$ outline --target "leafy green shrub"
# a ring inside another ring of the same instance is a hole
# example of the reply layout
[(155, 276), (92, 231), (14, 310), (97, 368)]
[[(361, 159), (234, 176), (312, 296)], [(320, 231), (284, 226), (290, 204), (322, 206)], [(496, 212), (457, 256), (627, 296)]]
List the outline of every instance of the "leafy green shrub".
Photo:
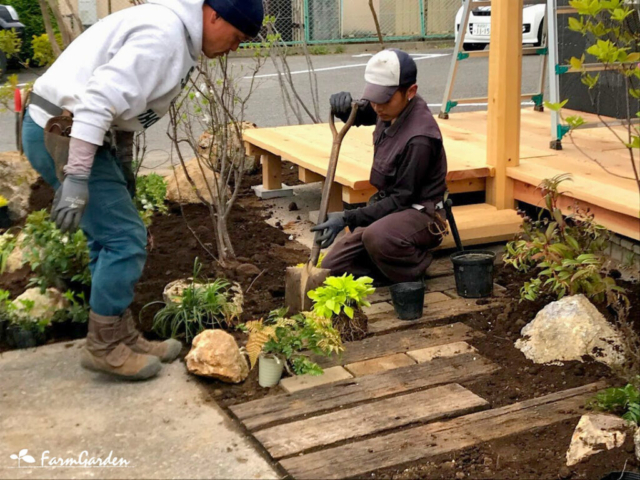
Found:
[[(38, 36), (33, 36), (32, 40), (33, 60), (40, 66), (47, 67), (53, 64), (56, 58), (47, 34), (43, 34)], [(62, 36), (57, 32), (55, 35), (56, 41), (62, 50), (63, 47)]]
[(167, 189), (167, 184), (164, 178), (155, 173), (137, 177), (136, 182), (136, 202), (138, 210), (143, 221), (147, 227), (151, 224), (151, 217), (156, 213), (166, 214), (168, 210), (166, 203)]
[[(1, 3), (13, 6), (18, 14), (21, 23), (25, 24), (24, 38), (29, 39), (44, 34), (45, 30), (42, 12), (38, 2), (33, 0), (5, 0)], [(26, 50), (24, 53), (27, 58), (31, 58), (33, 55), (32, 47), (30, 45), (26, 45)], [(54, 18), (52, 16), (52, 22), (54, 26), (54, 30), (58, 28)]]
[(90, 307), (85, 297), (84, 292), (76, 293), (70, 290), (69, 290), (63, 294), (69, 303), (69, 306), (65, 309), (58, 310), (54, 315), (52, 321), (55, 322), (87, 323), (88, 323)]
[(291, 318), (285, 318), (286, 310), (273, 312), (266, 321), (260, 320), (248, 322), (240, 327), (249, 333), (249, 338), (246, 348), (253, 369), (261, 353), (276, 356), (283, 360), (288, 372), (298, 375), (308, 374), (315, 375), (320, 375), (324, 372), (321, 367), (310, 360), (305, 352), (309, 351), (317, 355), (328, 356), (342, 352), (344, 348), (338, 331), (332, 327), (331, 320), (306, 311)]
[[(588, 404), (589, 408), (612, 413), (620, 416), (627, 421), (640, 427), (640, 391), (637, 386), (628, 383), (625, 387), (619, 388), (610, 388), (598, 393)], [(640, 382), (640, 376), (638, 376), (636, 381)]]
[(536, 275), (521, 288), (521, 299), (533, 301), (543, 294), (561, 298), (567, 294), (571, 295), (581, 293), (597, 301), (617, 302), (623, 294), (624, 290), (616, 285), (614, 279), (601, 274), (604, 258), (603, 252), (608, 246), (609, 234), (606, 228), (596, 223), (593, 215), (578, 208), (574, 208), (572, 213), (564, 217), (558, 204), (561, 193), (558, 189), (561, 183), (570, 179), (570, 175), (564, 174), (545, 180), (540, 186), (551, 218), (542, 218), (542, 212), (535, 221), (525, 215), (522, 230), (515, 241), (508, 242), (504, 262), (522, 272), (532, 272)]
[(345, 52), (345, 47), (342, 45), (338, 45), (335, 49), (334, 53), (337, 54), (341, 54)]
[(316, 46), (311, 46), (309, 49), (310, 54), (315, 55), (326, 55), (330, 53), (329, 48), (325, 45), (314, 45)]
[(371, 286), (373, 280), (368, 277), (361, 277), (355, 280), (353, 275), (344, 274), (342, 277), (329, 277), (325, 280), (324, 285), (308, 293), (308, 295), (314, 302), (313, 311), (317, 314), (325, 318), (332, 318), (334, 314), (337, 316), (344, 312), (348, 318), (353, 319), (356, 310), (370, 305), (366, 298), (376, 290)]
[(49, 220), (49, 215), (44, 209), (32, 213), (28, 216), (23, 230), (24, 236), (21, 246), (24, 252), (24, 259), (34, 272), (36, 276), (31, 280), (31, 284), (39, 286), (43, 292), (48, 287), (53, 287), (66, 291), (71, 283), (88, 287), (91, 283), (89, 267), (89, 252), (86, 239), (81, 229), (72, 234), (62, 234), (55, 224)]
[(9, 30), (0, 30), (0, 51), (4, 52), (7, 59), (17, 57), (21, 50), (22, 46), (22, 40), (14, 29)]
[[(182, 293), (175, 297), (154, 315), (153, 330), (162, 337), (183, 338), (188, 342), (205, 329), (218, 328), (227, 328), (235, 326), (242, 313), (243, 294), (239, 284), (230, 285), (225, 279), (217, 279), (212, 282), (200, 279), (201, 264), (197, 258), (194, 264), (194, 273), (192, 283), (185, 288)], [(164, 302), (152, 302), (145, 307)]]

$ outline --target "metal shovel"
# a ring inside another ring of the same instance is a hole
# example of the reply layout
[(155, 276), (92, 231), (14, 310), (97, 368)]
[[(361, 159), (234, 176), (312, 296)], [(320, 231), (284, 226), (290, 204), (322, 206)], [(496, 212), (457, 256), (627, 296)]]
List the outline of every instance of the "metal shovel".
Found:
[[(321, 249), (320, 245), (316, 241), (323, 232), (316, 232), (309, 262), (304, 267), (287, 267), (286, 274), (285, 304), (288, 308), (290, 314), (296, 314), (302, 311), (311, 311), (312, 303), (308, 296), (308, 292), (322, 285), (331, 271), (317, 267)], [(331, 113), (329, 123), (333, 136), (333, 145), (327, 173), (323, 187), (321, 203), (318, 218), (318, 224), (323, 223), (327, 217), (331, 187), (334, 180), (342, 142), (348, 131), (354, 124), (358, 109), (358, 104), (353, 102), (350, 116), (342, 129), (338, 132), (335, 125), (335, 118), (333, 112)]]

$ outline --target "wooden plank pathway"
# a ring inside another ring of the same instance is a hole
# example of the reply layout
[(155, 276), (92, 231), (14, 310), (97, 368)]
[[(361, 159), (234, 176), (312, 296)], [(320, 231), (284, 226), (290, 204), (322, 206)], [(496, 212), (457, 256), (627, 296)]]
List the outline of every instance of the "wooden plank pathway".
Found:
[[(290, 389), (293, 393), (268, 397), (229, 407), (233, 414), (294, 479), (339, 479), (365, 475), (375, 471), (463, 449), (473, 445), (555, 423), (579, 415), (586, 399), (604, 385), (589, 385), (494, 409), (483, 399), (459, 384), (495, 373), (501, 367), (479, 354), (468, 342), (484, 334), (454, 319), (468, 313), (486, 311), (501, 305), (501, 287), (496, 287), (493, 300), (482, 302), (459, 298), (451, 290), (456, 285), (444, 262), (439, 262), (427, 282), (428, 290), (424, 315), (420, 320), (408, 322), (396, 319), (386, 290), (380, 288), (368, 313), (371, 336), (361, 341), (348, 343), (342, 357), (313, 359), (333, 373), (308, 385), (298, 376), (286, 382), (301, 382)], [(445, 325), (431, 326), (436, 321)]]

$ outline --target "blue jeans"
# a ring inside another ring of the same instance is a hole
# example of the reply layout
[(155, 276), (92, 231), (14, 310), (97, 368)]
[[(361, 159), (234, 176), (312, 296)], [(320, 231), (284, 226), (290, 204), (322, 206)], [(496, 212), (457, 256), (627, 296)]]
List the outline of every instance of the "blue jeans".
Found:
[[(87, 238), (90, 251), (90, 268), (92, 280), (90, 303), (92, 311), (103, 316), (120, 316), (128, 308), (134, 297), (134, 288), (142, 273), (146, 259), (146, 229), (128, 192), (125, 178), (119, 161), (108, 147), (101, 147), (96, 154), (89, 181), (89, 200), (81, 222), (81, 227)], [(27, 112), (24, 118), (22, 139), (24, 151), (33, 168), (52, 186), (56, 189), (61, 185), (55, 174), (55, 164), (45, 147), (43, 129), (35, 123)]]

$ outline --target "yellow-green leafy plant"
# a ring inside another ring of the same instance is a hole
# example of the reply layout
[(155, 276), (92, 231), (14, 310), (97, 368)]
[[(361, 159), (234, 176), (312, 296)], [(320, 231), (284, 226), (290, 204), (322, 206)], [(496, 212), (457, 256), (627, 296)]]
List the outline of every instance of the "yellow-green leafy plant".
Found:
[(375, 292), (375, 288), (372, 287), (373, 280), (368, 277), (361, 277), (356, 280), (352, 274), (344, 274), (343, 276), (337, 277), (328, 277), (325, 281), (322, 286), (308, 293), (309, 298), (314, 301), (313, 310), (315, 313), (325, 318), (331, 318), (335, 315), (345, 314), (348, 318), (353, 319), (356, 311), (362, 307), (367, 307), (371, 304), (366, 300), (368, 296)]
[(16, 235), (8, 231), (1, 235), (0, 236), (0, 274), (4, 273), (6, 269), (8, 260), (10, 256), (13, 252), (18, 242)]
[(344, 349), (339, 333), (332, 325), (331, 320), (317, 315), (311, 312), (304, 312), (290, 318), (286, 318), (286, 309), (272, 312), (266, 320), (257, 320), (248, 322), (240, 327), (249, 334), (246, 349), (250, 360), (251, 368), (255, 366), (261, 354), (274, 355), (283, 360), (288, 372), (298, 375), (306, 374), (319, 375), (323, 373), (322, 368), (316, 363), (310, 360), (309, 353), (324, 356), (341, 353)]
[(601, 271), (605, 260), (604, 253), (609, 241), (609, 233), (606, 228), (596, 223), (593, 215), (576, 207), (567, 217), (563, 215), (558, 203), (562, 192), (558, 191), (561, 183), (570, 179), (570, 175), (564, 174), (543, 181), (539, 186), (544, 197), (546, 208), (550, 216), (543, 216), (543, 210), (536, 221), (525, 215), (522, 230), (515, 240), (507, 244), (504, 262), (522, 272), (531, 272), (535, 275), (521, 288), (521, 299), (533, 301), (543, 294), (561, 298), (566, 295), (582, 293), (588, 297), (600, 301), (607, 300), (610, 304), (617, 303), (624, 295), (624, 289), (616, 285), (614, 278), (602, 275)]
[[(620, 76), (629, 95), (625, 95), (626, 101), (626, 120), (624, 124), (626, 132), (622, 135), (611, 128), (610, 119), (598, 115), (601, 122), (605, 124), (628, 151), (634, 176), (625, 178), (635, 179), (640, 191), (640, 174), (638, 170), (636, 158), (640, 149), (640, 126), (631, 122), (640, 116), (640, 111), (636, 111), (629, 97), (640, 100), (640, 36), (634, 14), (637, 10), (633, 3), (625, 0), (570, 0), (570, 5), (577, 10), (578, 17), (568, 17), (568, 28), (583, 35), (588, 41), (588, 47), (580, 58), (572, 57), (567, 67), (581, 73), (581, 82), (587, 86), (592, 104), (597, 108), (599, 92), (597, 88), (602, 74), (590, 72), (586, 65), (593, 62), (603, 63), (605, 72), (612, 72)], [(559, 113), (569, 131), (569, 138), (578, 146), (572, 136), (572, 132), (586, 123), (583, 117), (575, 114), (565, 118), (561, 113), (568, 100), (557, 103), (544, 103), (547, 107)], [(609, 173), (608, 168), (584, 150), (580, 149), (583, 154)]]
[(4, 196), (0, 195), (0, 208), (5, 207), (8, 205), (8, 201)]

